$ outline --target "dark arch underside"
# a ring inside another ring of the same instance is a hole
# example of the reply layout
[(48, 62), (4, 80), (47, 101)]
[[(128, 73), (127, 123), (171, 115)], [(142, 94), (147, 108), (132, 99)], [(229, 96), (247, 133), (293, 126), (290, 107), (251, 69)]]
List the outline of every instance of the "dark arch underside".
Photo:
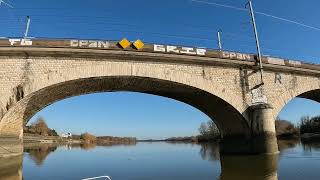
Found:
[(55, 102), (69, 97), (92, 93), (99, 92), (103, 92), (126, 91), (146, 93), (166, 97), (180, 101), (190, 105), (200, 110), (214, 120), (223, 135), (248, 134), (250, 131), (247, 123), (241, 114), (233, 107), (222, 99), (207, 92), (190, 86), (169, 81), (142, 77), (121, 76), (117, 77), (101, 77), (81, 79), (69, 81), (50, 86), (28, 95), (26, 98), (28, 98), (26, 108), (23, 115), (24, 124), (36, 113), (45, 107)]
[(316, 89), (316, 90), (309, 91), (302, 94), (297, 97), (309, 99), (320, 103), (320, 89)]

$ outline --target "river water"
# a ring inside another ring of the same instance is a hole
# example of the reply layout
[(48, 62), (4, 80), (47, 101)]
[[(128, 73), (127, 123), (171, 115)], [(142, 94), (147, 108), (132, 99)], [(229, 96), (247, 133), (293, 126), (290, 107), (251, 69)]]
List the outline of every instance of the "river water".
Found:
[(278, 143), (281, 152), (279, 155), (259, 156), (247, 156), (237, 157), (229, 156), (225, 157), (219, 155), (219, 146), (216, 144), (199, 144), (177, 143), (155, 142), (156, 143), (140, 142), (136, 144), (99, 146), (91, 145), (65, 145), (61, 146), (47, 145), (26, 146), (24, 155), (21, 159), (21, 165), (9, 162), (18, 160), (7, 160), (6, 163), (11, 164), (8, 169), (1, 165), (2, 170), (0, 170), (1, 179), (6, 179), (10, 180), (17, 179), (32, 180), (58, 180), (62, 179), (79, 180), (85, 178), (97, 176), (108, 175), (114, 180), (205, 180), (230, 179), (241, 180), (260, 179), (273, 180), (277, 179), (286, 180), (320, 180), (320, 143), (303, 143), (296, 141), (281, 141)]

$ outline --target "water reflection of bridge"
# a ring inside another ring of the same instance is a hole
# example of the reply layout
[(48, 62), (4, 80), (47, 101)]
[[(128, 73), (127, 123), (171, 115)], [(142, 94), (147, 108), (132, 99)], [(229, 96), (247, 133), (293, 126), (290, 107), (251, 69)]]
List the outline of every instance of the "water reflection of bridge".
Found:
[(22, 161), (23, 157), (22, 155), (20, 156), (11, 157), (5, 158), (0, 158), (0, 179), (9, 180), (21, 180), (23, 179), (22, 174)]
[[(221, 171), (220, 180), (258, 180), (277, 180), (278, 178), (277, 174), (278, 166), (278, 159), (282, 154), (259, 155), (243, 156), (225, 156), (219, 154), (219, 143), (208, 143), (206, 144), (201, 144), (201, 148), (199, 153), (204, 160), (215, 161), (220, 160), (221, 167)], [(280, 152), (289, 149), (296, 147), (300, 142), (297, 138), (292, 140), (278, 140), (278, 144)], [(303, 147), (311, 149), (318, 148), (319, 143), (302, 143)]]

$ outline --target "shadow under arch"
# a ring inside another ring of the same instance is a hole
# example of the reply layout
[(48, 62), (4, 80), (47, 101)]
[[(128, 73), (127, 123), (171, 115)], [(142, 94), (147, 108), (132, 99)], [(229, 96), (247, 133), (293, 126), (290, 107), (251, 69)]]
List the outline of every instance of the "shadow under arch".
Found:
[(301, 93), (297, 95), (293, 95), (292, 98), (288, 99), (284, 104), (276, 109), (274, 113), (275, 118), (279, 116), (279, 115), (285, 108), (288, 104), (289, 103), (295, 99), (297, 98), (309, 100), (317, 103), (320, 103), (320, 89), (314, 89)]
[(320, 87), (318, 88), (313, 88), (315, 87), (309, 88), (311, 87), (307, 87), (302, 90), (297, 92), (285, 93), (281, 96), (275, 104), (279, 104), (275, 106), (274, 113), (274, 118), (278, 117), (279, 113), (285, 108), (287, 104), (293, 100), (293, 99), (298, 98), (306, 99), (320, 103)]
[[(293, 124), (289, 125), (286, 127), (283, 125), (278, 128), (278, 131), (281, 132), (290, 138), (295, 138), (299, 139), (303, 143), (308, 140), (312, 139), (312, 134), (317, 134), (316, 129), (313, 125), (307, 123), (306, 121), (313, 119), (318, 117), (318, 114), (315, 114), (309, 111), (308, 114), (302, 114), (303, 110), (300, 115), (300, 117), (294, 119), (301, 119), (296, 122), (295, 123), (299, 126), (296, 128), (293, 126), (294, 122), (290, 122)], [(284, 114), (291, 113), (292, 109), (286, 109), (289, 103), (294, 102), (294, 100), (297, 100), (297, 104), (298, 103), (305, 106), (306, 107), (310, 107), (310, 109), (315, 110), (318, 112), (318, 107), (320, 107), (320, 89), (314, 89), (302, 93), (292, 98), (283, 106), (276, 113), (276, 117), (281, 120), (291, 121), (291, 119), (283, 118), (282, 112)], [(317, 116), (315, 117), (309, 117), (309, 115), (313, 116)], [(317, 107), (314, 109), (312, 108)]]
[(296, 97), (303, 98), (315, 101), (316, 102), (320, 103), (320, 89), (316, 89), (314, 90), (308, 91), (301, 94)]
[[(7, 118), (13, 121), (22, 121), (23, 123), (27, 123), (33, 115), (42, 109), (55, 102), (70, 97), (87, 94), (101, 92), (109, 92), (124, 91), (137, 92), (161, 96), (177, 100), (190, 105), (198, 109), (211, 118), (217, 125), (222, 135), (222, 136), (231, 135), (248, 135), (250, 132), (247, 122), (239, 111), (231, 105), (222, 99), (208, 92), (191, 86), (171, 81), (139, 76), (106, 76), (104, 77), (95, 77), (72, 80), (52, 85), (41, 89), (28, 95), (16, 104), (14, 108), (14, 113), (6, 114)], [(1, 130), (6, 132), (5, 123)]]

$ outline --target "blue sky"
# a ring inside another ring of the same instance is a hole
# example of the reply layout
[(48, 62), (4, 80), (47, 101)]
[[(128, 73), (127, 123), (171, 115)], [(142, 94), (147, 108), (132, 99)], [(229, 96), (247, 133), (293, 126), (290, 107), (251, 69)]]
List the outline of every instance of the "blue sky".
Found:
[(74, 133), (91, 132), (97, 135), (130, 136), (137, 136), (141, 139), (152, 138), (161, 138), (173, 136), (177, 136), (196, 135), (199, 126), (201, 122), (205, 122), (210, 119), (203, 113), (189, 105), (167, 98), (139, 93), (123, 92), (111, 92), (109, 93), (102, 93), (86, 95), (71, 98), (60, 101), (44, 109), (35, 116), (33, 120), (40, 116), (44, 117), (50, 127), (54, 128), (59, 132), (64, 132), (70, 130)]
[[(0, 37), (18, 37), (22, 36), (27, 14), (31, 17), (30, 37), (98, 39), (119, 40), (125, 37), (131, 40), (140, 39), (146, 42), (154, 42), (166, 44), (176, 44), (212, 48), (217, 48), (216, 33), (220, 28), (222, 32), (223, 49), (245, 52), (255, 52), (255, 47), (252, 29), (248, 12), (185, 0), (160, 0), (70, 0), (64, 1), (42, 0), (7, 0), (14, 8), (0, 6)], [(157, 138), (175, 135), (187, 135), (196, 133), (199, 124), (209, 118), (191, 107), (175, 101), (148, 95), (132, 93), (106, 93), (76, 97), (59, 102), (45, 109), (38, 114), (46, 118), (50, 126), (65, 131), (64, 127), (69, 128), (71, 132), (89, 131), (97, 134), (126, 135)], [(257, 22), (263, 54), (301, 60), (319, 64), (320, 30), (305, 27), (257, 14)], [(292, 1), (286, 0), (281, 1), (275, 0), (262, 1), (254, 0), (255, 10), (261, 12), (285, 18), (315, 27), (320, 27), (320, 12), (318, 8), (320, 4), (319, 0), (309, 0), (308, 3), (296, 0)], [(320, 108), (319, 104), (304, 100), (298, 99), (291, 102), (282, 112), (280, 116), (293, 122), (297, 122), (300, 116), (320, 114)], [(241, 8), (245, 8), (246, 0), (202, 0), (207, 2), (220, 3)], [(124, 111), (118, 112), (122, 106), (129, 107)]]

